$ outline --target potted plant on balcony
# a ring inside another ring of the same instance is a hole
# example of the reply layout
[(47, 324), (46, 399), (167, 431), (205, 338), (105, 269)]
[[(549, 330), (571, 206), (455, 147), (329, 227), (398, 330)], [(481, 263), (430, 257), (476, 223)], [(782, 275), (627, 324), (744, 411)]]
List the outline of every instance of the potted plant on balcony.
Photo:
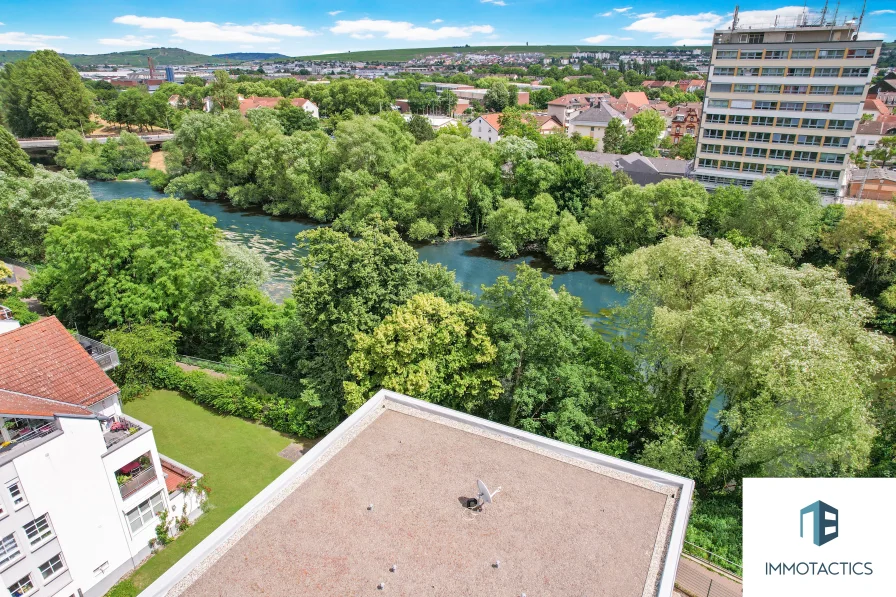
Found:
[(119, 487), (120, 487), (130, 480), (130, 478), (128, 475), (118, 474), (116, 476), (117, 483)]

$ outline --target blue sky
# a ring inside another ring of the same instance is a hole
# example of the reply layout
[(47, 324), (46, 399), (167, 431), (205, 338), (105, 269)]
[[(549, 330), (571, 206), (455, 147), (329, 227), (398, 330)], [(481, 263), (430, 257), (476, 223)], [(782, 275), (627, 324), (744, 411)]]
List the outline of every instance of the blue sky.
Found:
[[(554, 0), (457, 0), (448, 3), (438, 2), (275, 0), (255, 2), (224, 0), (158, 0), (138, 3), (91, 0), (0, 0), (0, 50), (50, 48), (71, 53), (98, 53), (160, 46), (177, 47), (207, 54), (240, 51), (268, 51), (299, 55), (351, 50), (462, 45), (562, 44), (567, 45), (709, 45), (712, 30), (729, 23), (734, 5), (685, 0), (677, 2), (597, 3), (560, 4)], [(896, 4), (891, 0), (869, 0), (862, 36), (893, 41), (896, 36)], [(769, 23), (778, 14), (794, 17), (804, 9), (781, 2), (741, 4), (742, 22)], [(858, 15), (862, 4), (848, 5), (844, 1), (840, 9), (840, 16)]]

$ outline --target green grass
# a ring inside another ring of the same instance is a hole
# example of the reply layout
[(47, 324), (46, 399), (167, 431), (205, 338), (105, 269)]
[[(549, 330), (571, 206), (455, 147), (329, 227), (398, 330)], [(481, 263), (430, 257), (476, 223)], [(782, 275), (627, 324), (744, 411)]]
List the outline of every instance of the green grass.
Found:
[[(291, 462), (277, 455), (293, 440), (289, 436), (235, 417), (218, 415), (186, 399), (176, 392), (158, 390), (124, 405), (125, 413), (151, 425), (159, 452), (202, 473), (211, 491), (209, 499), (212, 508), (172, 543), (150, 559), (132, 574), (129, 580), (136, 589), (141, 590), (150, 584), (290, 466)], [(115, 595), (130, 595), (129, 581), (124, 581)]]

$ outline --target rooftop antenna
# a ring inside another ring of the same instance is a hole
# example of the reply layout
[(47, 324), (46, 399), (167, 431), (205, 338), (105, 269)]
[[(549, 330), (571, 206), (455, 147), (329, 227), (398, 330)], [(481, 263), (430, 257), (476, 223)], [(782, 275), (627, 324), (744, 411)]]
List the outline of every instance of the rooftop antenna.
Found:
[(828, 10), (828, 0), (826, 0), (823, 10), (822, 9), (820, 20), (822, 25), (824, 24), (826, 15)]
[(739, 6), (740, 5), (736, 5), (733, 17), (731, 29), (732, 31), (736, 30), (738, 20)]
[(863, 1), (863, 6), (861, 14), (859, 18), (858, 23), (856, 29), (856, 39), (861, 27), (866, 9), (867, 4), (867, 0)]
[(500, 487), (491, 493), (485, 483), (481, 480), (477, 480), (477, 484), (478, 494), (476, 498), (472, 498), (467, 500), (466, 508), (473, 510), (480, 509), (486, 504), (492, 503), (494, 496), (501, 491)]

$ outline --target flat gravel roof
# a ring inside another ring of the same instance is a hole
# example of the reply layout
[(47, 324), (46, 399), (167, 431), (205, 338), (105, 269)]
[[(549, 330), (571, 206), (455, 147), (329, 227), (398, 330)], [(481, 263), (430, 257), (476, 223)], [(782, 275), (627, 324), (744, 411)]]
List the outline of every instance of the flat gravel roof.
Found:
[[(386, 398), (333, 442), (312, 457), (316, 463), (259, 505), (238, 530), (219, 542), (165, 589), (168, 595), (212, 596), (235, 595), (297, 596), (404, 595), (546, 596), (637, 597), (657, 594), (683, 487), (638, 474), (635, 464), (631, 472), (549, 449), (533, 441), (495, 431), (492, 424), (477, 426)], [(475, 497), (477, 479), (500, 491), (481, 513), (464, 508), (465, 498)]]

